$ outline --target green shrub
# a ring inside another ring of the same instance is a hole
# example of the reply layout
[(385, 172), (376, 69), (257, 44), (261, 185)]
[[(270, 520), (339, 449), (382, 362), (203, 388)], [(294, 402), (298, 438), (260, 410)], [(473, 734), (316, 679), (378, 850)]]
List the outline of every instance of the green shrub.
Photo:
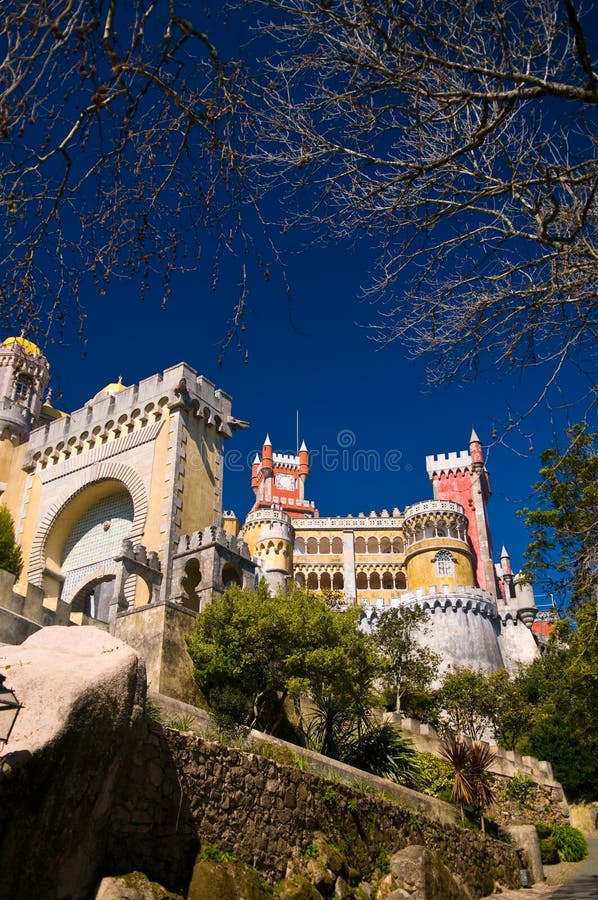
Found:
[(161, 724), (163, 720), (162, 719), (162, 713), (161, 709), (157, 703), (150, 698), (146, 698), (144, 707), (145, 715), (153, 721)]
[(287, 747), (270, 742), (254, 741), (244, 747), (244, 751), (250, 752), (283, 765), (291, 766), (301, 768), (301, 760), (299, 756)]
[(588, 851), (586, 839), (578, 829), (568, 825), (555, 825), (552, 830), (552, 836), (560, 859), (570, 862), (576, 862), (581, 860), (587, 856)]
[(418, 754), (419, 774), (417, 785), (417, 790), (450, 803), (453, 783), (453, 776), (449, 764), (430, 753), (424, 752)]
[(167, 722), (167, 727), (184, 732), (190, 731), (195, 719), (193, 716), (185, 714), (174, 717)]
[(551, 835), (540, 840), (540, 845), (541, 857), (543, 865), (551, 865), (559, 862), (559, 857), (557, 848), (553, 837)]
[(21, 550), (15, 541), (14, 524), (8, 508), (5, 504), (0, 504), (0, 568), (12, 574), (17, 578), (20, 576), (23, 564)]
[(202, 844), (198, 857), (199, 859), (219, 863), (223, 863), (229, 861), (233, 861), (235, 858), (234, 854), (227, 851), (223, 851), (218, 845), (208, 842)]
[(535, 791), (536, 787), (534, 782), (524, 774), (517, 772), (513, 777), (508, 780), (504, 790), (504, 796), (508, 799), (515, 800), (521, 807), (525, 806), (529, 798)]
[(390, 871), (390, 860), (392, 855), (391, 851), (386, 849), (382, 849), (378, 855), (376, 862), (376, 868), (383, 874), (388, 874)]

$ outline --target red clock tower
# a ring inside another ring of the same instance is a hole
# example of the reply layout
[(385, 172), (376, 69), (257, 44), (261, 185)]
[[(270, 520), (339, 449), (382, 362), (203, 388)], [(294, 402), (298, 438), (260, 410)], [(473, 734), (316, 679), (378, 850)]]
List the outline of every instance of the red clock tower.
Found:
[(263, 445), (261, 458), (257, 453), (252, 466), (251, 484), (256, 496), (256, 500), (253, 509), (277, 509), (282, 510), (292, 517), (319, 517), (313, 501), (305, 500), (304, 488), (309, 472), (309, 452), (303, 441), (297, 455), (273, 453), (269, 436), (267, 435)]

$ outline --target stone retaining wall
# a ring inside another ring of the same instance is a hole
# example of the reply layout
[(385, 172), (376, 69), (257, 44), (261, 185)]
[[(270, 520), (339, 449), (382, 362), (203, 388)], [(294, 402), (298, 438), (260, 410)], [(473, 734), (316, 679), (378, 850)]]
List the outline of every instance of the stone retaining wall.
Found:
[(432, 820), (408, 808), (255, 755), (148, 723), (113, 813), (106, 874), (122, 874), (133, 866), (172, 890), (184, 891), (189, 881), (193, 860), (200, 844), (211, 842), (251, 865), (272, 883), (284, 877), (289, 859), (305, 850), (318, 830), (341, 849), (364, 879), (369, 875), (381, 850), (396, 850), (412, 844), (423, 844), (437, 853), (450, 870), (461, 876), (475, 898), (491, 892), (495, 881), (508, 886), (518, 885), (519, 865), (513, 848), (460, 827)]

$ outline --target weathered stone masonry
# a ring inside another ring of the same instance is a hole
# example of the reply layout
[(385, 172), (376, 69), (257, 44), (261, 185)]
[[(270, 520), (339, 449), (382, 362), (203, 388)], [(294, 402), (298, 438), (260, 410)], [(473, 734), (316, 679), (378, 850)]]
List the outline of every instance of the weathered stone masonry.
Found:
[(284, 877), (288, 860), (311, 844), (315, 831), (322, 831), (330, 841), (341, 847), (363, 878), (371, 872), (381, 849), (400, 849), (411, 844), (423, 844), (437, 852), (444, 863), (463, 878), (475, 898), (492, 891), (494, 880), (515, 887), (519, 876), (517, 859), (513, 848), (467, 830), (430, 820), (410, 810), (342, 785), (323, 781), (318, 777), (233, 748), (207, 742), (194, 735), (176, 732), (148, 723), (114, 809), (105, 871), (113, 875), (130, 870), (131, 864), (174, 891), (187, 887), (194, 855), (201, 843), (212, 842), (253, 866), (272, 883)]

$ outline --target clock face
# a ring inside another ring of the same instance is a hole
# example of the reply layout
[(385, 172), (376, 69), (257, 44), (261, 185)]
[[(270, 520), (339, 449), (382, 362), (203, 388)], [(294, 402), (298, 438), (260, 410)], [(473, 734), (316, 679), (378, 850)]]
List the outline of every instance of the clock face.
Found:
[(293, 475), (282, 473), (284, 474), (277, 474), (275, 477), (275, 483), (276, 487), (281, 488), (287, 490), (294, 490), (296, 485), (295, 478)]

